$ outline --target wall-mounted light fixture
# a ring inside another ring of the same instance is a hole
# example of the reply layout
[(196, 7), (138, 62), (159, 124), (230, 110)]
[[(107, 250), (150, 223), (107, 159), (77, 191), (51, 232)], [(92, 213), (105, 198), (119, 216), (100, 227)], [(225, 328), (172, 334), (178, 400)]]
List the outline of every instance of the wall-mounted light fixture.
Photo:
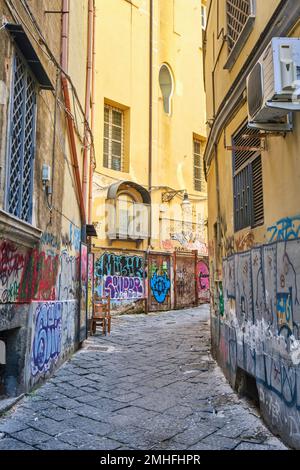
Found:
[(187, 192), (186, 189), (181, 189), (183, 190), (169, 190), (165, 192), (162, 193), (162, 202), (164, 203), (169, 202), (177, 195), (183, 195), (184, 201), (183, 200), (183, 204), (185, 200), (185, 204), (190, 204), (189, 197)]
[(185, 192), (183, 198), (183, 200), (181, 206), (184, 207), (188, 207), (192, 204), (191, 203), (189, 199), (189, 196), (187, 192)]

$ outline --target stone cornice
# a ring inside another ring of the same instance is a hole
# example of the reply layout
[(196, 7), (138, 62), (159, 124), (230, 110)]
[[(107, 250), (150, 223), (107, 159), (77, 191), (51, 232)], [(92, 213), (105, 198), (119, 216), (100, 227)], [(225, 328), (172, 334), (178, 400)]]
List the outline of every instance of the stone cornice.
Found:
[(31, 248), (35, 246), (39, 241), (42, 235), (42, 231), (39, 229), (23, 221), (0, 209), (0, 238), (5, 238), (17, 244), (25, 246)]

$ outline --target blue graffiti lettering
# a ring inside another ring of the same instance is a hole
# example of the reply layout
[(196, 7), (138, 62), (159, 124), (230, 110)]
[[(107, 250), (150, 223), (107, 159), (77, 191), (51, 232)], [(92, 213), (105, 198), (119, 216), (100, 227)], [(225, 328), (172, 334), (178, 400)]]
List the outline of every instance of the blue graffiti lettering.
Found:
[(271, 242), (276, 241), (285, 241), (298, 238), (300, 237), (300, 215), (293, 217), (288, 217), (281, 219), (274, 225), (268, 228), (267, 231), (271, 233), (269, 241)]
[(57, 360), (60, 354), (61, 350), (62, 324), (62, 303), (45, 303), (37, 307), (35, 321), (35, 328), (32, 352), (31, 369), (33, 377), (39, 374), (46, 373)]
[(81, 230), (77, 227), (71, 223), (70, 224), (69, 233), (69, 237), (70, 243), (73, 249), (77, 252), (81, 251), (80, 250), (81, 238)]

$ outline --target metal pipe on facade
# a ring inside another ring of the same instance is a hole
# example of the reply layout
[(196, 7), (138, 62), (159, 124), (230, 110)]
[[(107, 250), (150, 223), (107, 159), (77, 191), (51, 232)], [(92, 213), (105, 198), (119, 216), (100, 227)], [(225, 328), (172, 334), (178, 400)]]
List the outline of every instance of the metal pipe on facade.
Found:
[[(85, 105), (85, 119), (88, 123), (90, 118), (91, 98), (92, 72), (93, 54), (93, 34), (94, 12), (94, 4), (93, 0), (88, 0), (88, 21), (87, 44), (87, 55), (86, 78)], [(91, 152), (89, 152), (89, 146), (88, 135), (87, 130), (85, 125), (84, 140), (83, 165), (82, 190), (83, 197), (85, 210), (87, 206), (87, 195), (89, 167), (89, 154), (91, 158)]]
[[(93, 19), (92, 54), (92, 82), (91, 101), (92, 105), (91, 110), (91, 130), (93, 134), (94, 129), (95, 115), (95, 68), (96, 48), (95, 50), (96, 45), (95, 41), (96, 23), (96, 13), (95, 0), (93, 0)], [(89, 185), (88, 208), (88, 223), (92, 225), (92, 207), (93, 199), (92, 190), (93, 186), (94, 164), (95, 156), (93, 147), (91, 147), (90, 154), (89, 179)]]
[[(85, 225), (86, 221), (85, 207), (82, 192), (78, 157), (77, 152), (75, 139), (74, 124), (71, 115), (71, 105), (67, 78), (63, 73), (61, 78), (62, 84), (62, 89), (67, 111), (66, 116), (68, 128), (69, 141), (73, 168), (77, 192), (77, 197), (80, 209), (82, 224)], [(62, 54), (61, 61), (63, 69), (67, 74), (68, 68), (68, 52), (69, 30), (69, 10), (70, 4), (69, 0), (63, 0), (62, 19)]]
[[(150, 16), (149, 45), (149, 145), (148, 168), (149, 173), (148, 176), (148, 181), (149, 191), (151, 190), (152, 184), (152, 150), (153, 128), (153, 0), (150, 0)], [(152, 231), (152, 204), (150, 204), (149, 215), (149, 229), (148, 246), (151, 247)]]

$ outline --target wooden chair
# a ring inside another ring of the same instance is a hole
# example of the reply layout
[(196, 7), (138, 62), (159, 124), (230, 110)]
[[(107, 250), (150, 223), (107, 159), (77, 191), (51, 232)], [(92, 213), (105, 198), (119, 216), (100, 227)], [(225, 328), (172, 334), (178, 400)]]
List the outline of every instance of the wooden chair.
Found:
[(90, 333), (95, 335), (97, 325), (102, 326), (102, 335), (110, 334), (111, 328), (110, 300), (110, 296), (107, 297), (99, 297), (93, 301), (93, 315), (90, 321)]

